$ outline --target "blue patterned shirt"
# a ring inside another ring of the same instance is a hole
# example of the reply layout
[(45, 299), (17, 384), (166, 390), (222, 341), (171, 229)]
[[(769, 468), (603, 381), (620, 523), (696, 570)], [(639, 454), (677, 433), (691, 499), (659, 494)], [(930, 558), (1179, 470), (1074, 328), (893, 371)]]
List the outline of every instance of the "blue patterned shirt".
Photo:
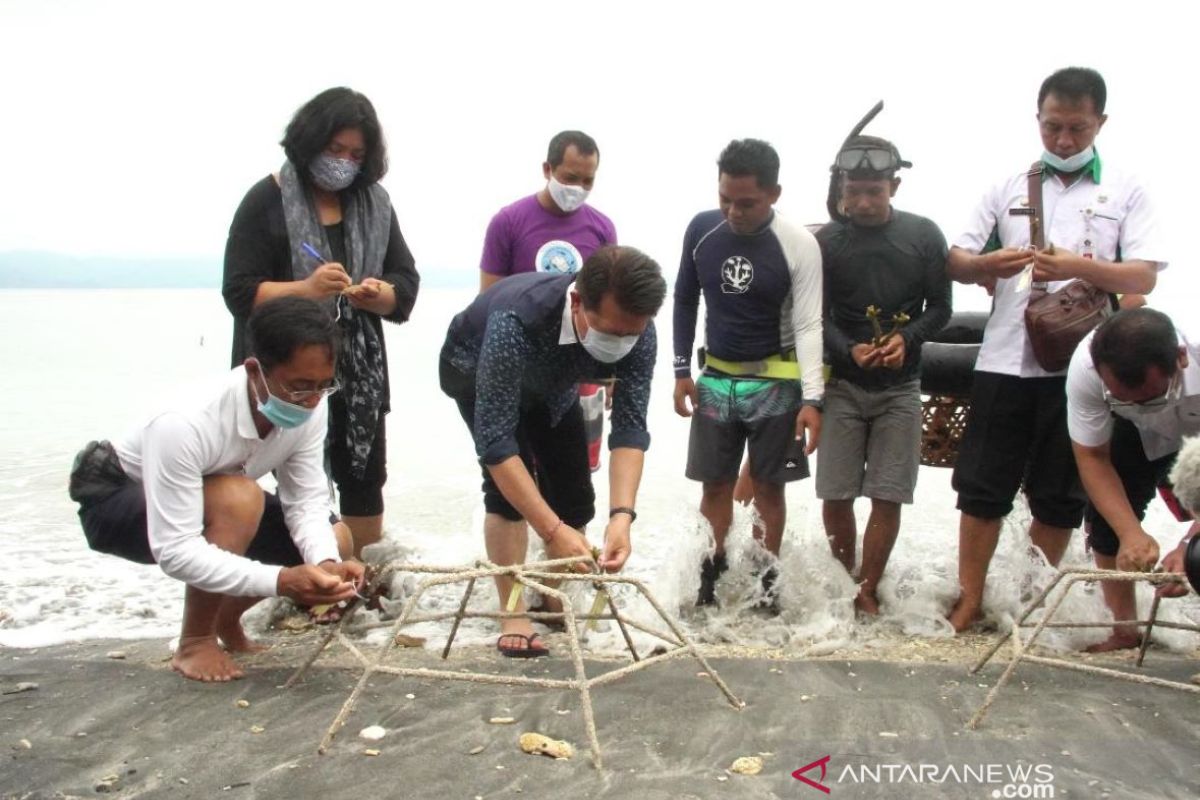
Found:
[(577, 400), (578, 383), (616, 380), (608, 448), (630, 447), (647, 450), (650, 442), (646, 418), (657, 346), (654, 324), (650, 323), (632, 351), (616, 364), (604, 364), (590, 357), (564, 323), (567, 292), (575, 276), (528, 273), (509, 277), (493, 286), (451, 321), (442, 352), (442, 389), (453, 398), (474, 398), (475, 414), (473, 430), (478, 457), (484, 465), (496, 465), (519, 452), (516, 432), (521, 409), (543, 405), (555, 426)]

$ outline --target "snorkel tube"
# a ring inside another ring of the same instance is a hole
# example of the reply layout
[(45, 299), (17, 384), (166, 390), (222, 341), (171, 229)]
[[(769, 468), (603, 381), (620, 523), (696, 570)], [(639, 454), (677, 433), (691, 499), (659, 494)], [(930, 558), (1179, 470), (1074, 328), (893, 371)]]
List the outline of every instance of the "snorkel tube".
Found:
[[(840, 212), (840, 185), (839, 174), (835, 164), (830, 166), (830, 179), (827, 197), (827, 210), (832, 220), (843, 223), (847, 222), (848, 218)], [(872, 108), (854, 127), (839, 148), (839, 152), (855, 137), (859, 135), (862, 131), (882, 110), (885, 103), (880, 99)]]

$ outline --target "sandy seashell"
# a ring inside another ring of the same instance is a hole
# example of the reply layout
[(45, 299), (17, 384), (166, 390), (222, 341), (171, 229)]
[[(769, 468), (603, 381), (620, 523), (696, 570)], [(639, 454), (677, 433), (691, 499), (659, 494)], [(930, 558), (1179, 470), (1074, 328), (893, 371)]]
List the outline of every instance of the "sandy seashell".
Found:
[(426, 638), (412, 636), (405, 634), (397, 634), (394, 638), (395, 645), (399, 647), (414, 648), (419, 648), (424, 646), (426, 642)]
[(763, 762), (762, 758), (755, 756), (738, 757), (730, 767), (730, 771), (738, 774), (747, 775), (756, 775), (760, 773), (763, 768)]
[(238, 699), (235, 704), (239, 708), (248, 708), (250, 705), (249, 701), (242, 699)]
[(385, 728), (381, 726), (375, 725), (362, 729), (359, 733), (359, 738), (368, 741), (378, 741), (385, 737), (387, 732)]
[(575, 751), (572, 745), (565, 741), (555, 740), (541, 734), (533, 732), (528, 732), (521, 735), (519, 739), (520, 748), (526, 753), (550, 756), (557, 759), (568, 759), (573, 757)]
[(39, 688), (39, 684), (35, 682), (20, 682), (9, 688), (5, 689), (0, 693), (7, 695), (20, 693), (30, 691), (34, 691)]

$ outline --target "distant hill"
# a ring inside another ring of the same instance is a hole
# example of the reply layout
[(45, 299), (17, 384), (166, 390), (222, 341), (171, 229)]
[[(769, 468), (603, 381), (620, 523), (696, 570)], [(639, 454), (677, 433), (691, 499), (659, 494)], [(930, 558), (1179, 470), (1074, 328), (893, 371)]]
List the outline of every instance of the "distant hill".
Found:
[(0, 252), (0, 288), (216, 288), (220, 286), (222, 265), (219, 257), (198, 258), (132, 258), (75, 256), (44, 252)]
[[(76, 256), (49, 252), (29, 251), (0, 252), (0, 289), (24, 289), (175, 288), (220, 288), (222, 274), (222, 262), (219, 256), (185, 258), (177, 257), (143, 258)], [(474, 284), (478, 280), (475, 270), (441, 270), (418, 264), (424, 288), (458, 288)]]

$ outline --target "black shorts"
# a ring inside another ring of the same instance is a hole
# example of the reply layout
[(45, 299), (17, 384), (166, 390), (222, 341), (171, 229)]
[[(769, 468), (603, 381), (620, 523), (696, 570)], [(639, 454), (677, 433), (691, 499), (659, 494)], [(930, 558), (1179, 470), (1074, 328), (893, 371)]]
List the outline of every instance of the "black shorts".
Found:
[[(86, 538), (91, 549), (143, 564), (156, 564), (150, 549), (148, 538), (145, 494), (141, 484), (129, 484), (102, 500), (81, 505), (78, 512)], [(305, 563), (288, 531), (280, 501), (276, 495), (264, 492), (264, 511), (255, 537), (244, 555), (248, 558), (261, 563), (282, 566), (295, 566)]]
[(796, 418), (801, 406), (801, 393), (798, 381), (745, 378), (705, 373), (696, 382), (699, 404), (692, 414), (685, 477), (705, 483), (728, 483), (736, 481), (744, 452), (748, 449), (749, 473), (753, 480), (778, 485), (810, 477), (804, 441), (795, 439)]
[[(541, 404), (523, 405), (519, 413), (516, 435), (521, 459), (537, 483), (540, 493), (557, 515), (569, 526), (581, 529), (595, 517), (595, 495), (591, 480), (586, 428), (581, 405), (577, 399), (556, 426), (551, 426), (547, 409)], [(482, 468), (485, 511), (512, 521), (522, 520), (522, 515), (504, 498), (486, 466)], [(469, 399), (456, 398), (460, 413), (473, 435), (475, 405), (473, 397)]]
[(976, 372), (971, 393), (971, 407), (951, 484), (958, 494), (957, 509), (983, 519), (1003, 518), (1012, 510), (1015, 493), (1023, 487), (1034, 519), (1048, 526), (1071, 529), (1081, 525), (1086, 499), (1078, 475), (1067, 428), (1065, 376), (1026, 378), (987, 372)]
[(338, 490), (340, 511), (342, 515), (361, 516), (374, 516), (384, 513), (383, 488), (387, 480), (386, 457), (386, 414), (381, 412), (378, 418), (374, 440), (368, 458), (364, 475), (358, 478), (351, 469), (350, 452), (346, 443), (345, 430), (348, 420), (344, 399), (338, 392), (329, 397), (329, 434), (327, 452), (331, 476)]
[[(1135, 425), (1128, 420), (1115, 416), (1110, 446), (1110, 460), (1121, 482), (1132, 509), (1139, 520), (1144, 519), (1147, 507), (1159, 487), (1169, 488), (1168, 475), (1178, 453), (1173, 453), (1155, 460), (1148, 459), (1143, 448), (1141, 437)], [(1088, 544), (1095, 553), (1106, 556), (1115, 557), (1119, 549), (1119, 540), (1114, 530), (1089, 501), (1085, 514), (1085, 526), (1088, 536)]]

